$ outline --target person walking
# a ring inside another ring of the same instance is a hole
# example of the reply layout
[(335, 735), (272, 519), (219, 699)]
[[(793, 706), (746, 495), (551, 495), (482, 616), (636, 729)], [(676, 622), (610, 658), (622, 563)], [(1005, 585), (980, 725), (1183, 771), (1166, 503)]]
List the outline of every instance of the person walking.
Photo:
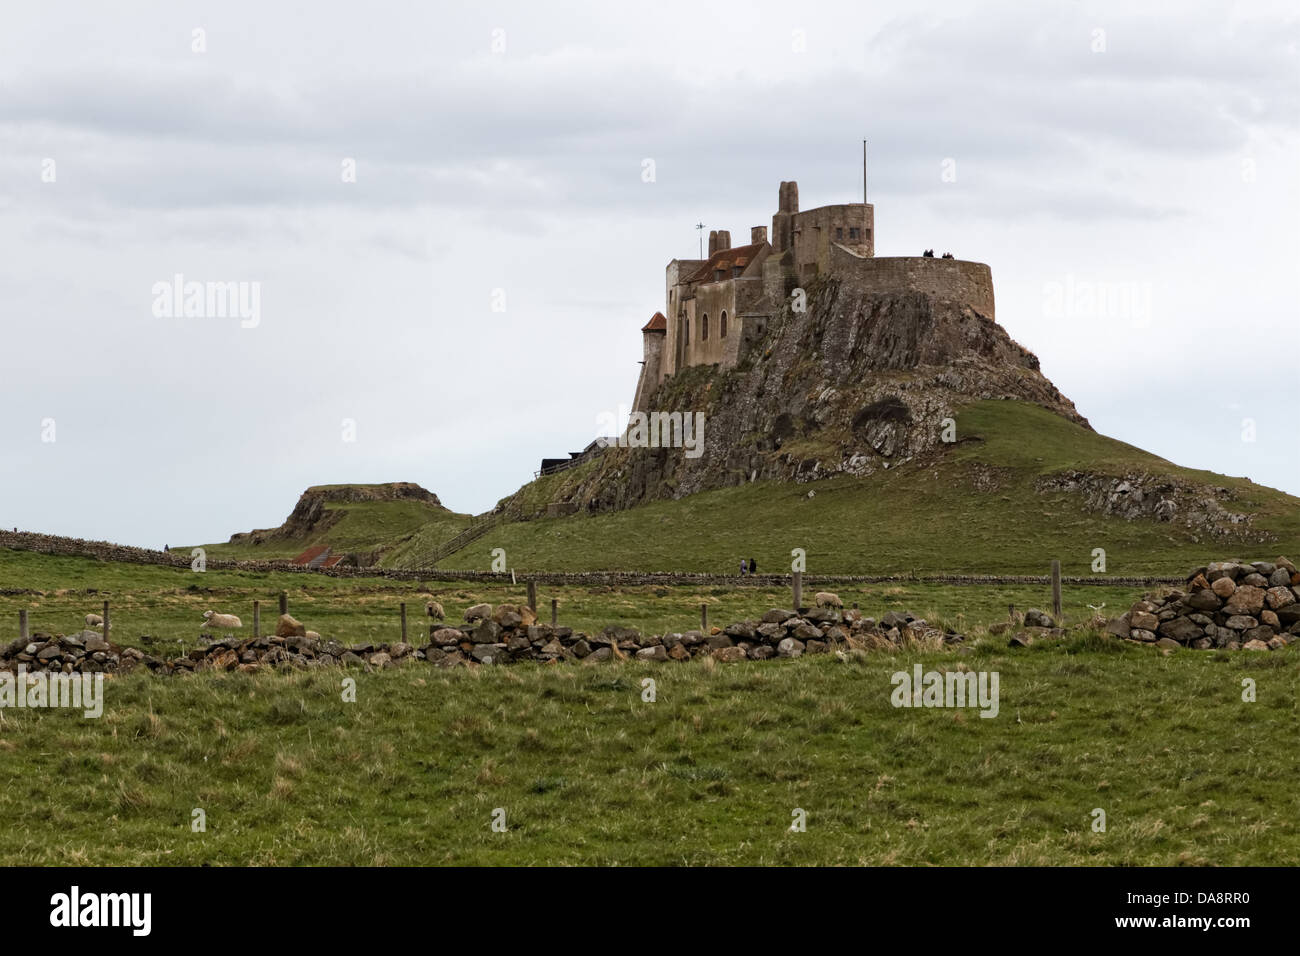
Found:
[(757, 568), (755, 559), (751, 557), (749, 560), (748, 568), (750, 576), (756, 575), (757, 571)]
[(747, 566), (746, 561), (742, 558), (740, 562), (740, 575), (743, 577), (746, 573)]

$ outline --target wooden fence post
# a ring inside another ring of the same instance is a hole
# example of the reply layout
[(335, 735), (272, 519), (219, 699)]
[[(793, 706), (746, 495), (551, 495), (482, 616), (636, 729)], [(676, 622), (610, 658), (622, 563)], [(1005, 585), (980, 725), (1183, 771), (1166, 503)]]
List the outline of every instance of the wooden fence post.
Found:
[(401, 639), (403, 643), (407, 643), (407, 616), (406, 603), (402, 602), (400, 605), (401, 629)]
[(110, 605), (108, 600), (103, 601), (103, 637), (105, 641), (109, 641), (110, 619)]
[(19, 610), (19, 638), (25, 641), (29, 639), (29, 633), (28, 610)]
[(558, 617), (558, 598), (552, 598), (551, 603), (551, 622), (552, 626), (556, 626)]
[(802, 572), (797, 570), (793, 572), (793, 596), (794, 610), (798, 611), (802, 605)]
[(708, 632), (708, 607), (706, 603), (701, 603), (700, 607), (701, 617), (701, 632), (707, 634)]
[(282, 616), (288, 613), (288, 600), (287, 591), (281, 591), (279, 597), (279, 612)]
[(535, 614), (537, 606), (536, 587), (535, 581), (531, 580), (528, 583), (528, 606)]
[(1054, 559), (1051, 566), (1053, 610), (1054, 624), (1060, 627), (1062, 620), (1061, 565), (1059, 559)]
[(253, 638), (260, 638), (260, 600), (253, 600)]

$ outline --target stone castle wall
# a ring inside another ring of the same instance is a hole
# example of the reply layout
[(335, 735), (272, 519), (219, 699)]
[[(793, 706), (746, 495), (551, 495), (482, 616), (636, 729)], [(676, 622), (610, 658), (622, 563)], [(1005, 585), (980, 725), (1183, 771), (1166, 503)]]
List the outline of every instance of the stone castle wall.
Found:
[(836, 244), (849, 246), (860, 256), (871, 257), (874, 253), (874, 207), (869, 204), (843, 204), (822, 207), (795, 214), (793, 218), (793, 260), (796, 273), (804, 281), (834, 268), (831, 260)]
[(882, 257), (862, 258), (837, 247), (832, 250), (831, 266), (833, 275), (866, 291), (879, 292), (915, 291), (967, 305), (990, 320), (996, 320), (991, 269), (987, 264), (963, 260), (922, 257)]

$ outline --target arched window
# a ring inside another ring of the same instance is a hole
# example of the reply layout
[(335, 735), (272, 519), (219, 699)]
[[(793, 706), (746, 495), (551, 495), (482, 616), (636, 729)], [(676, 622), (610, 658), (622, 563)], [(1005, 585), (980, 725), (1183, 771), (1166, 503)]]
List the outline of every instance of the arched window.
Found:
[(701, 340), (707, 340), (709, 336), (709, 322), (707, 313), (703, 313), (701, 321)]
[(727, 335), (727, 314), (725, 310), (720, 314), (720, 330), (719, 334), (721, 338), (725, 338)]

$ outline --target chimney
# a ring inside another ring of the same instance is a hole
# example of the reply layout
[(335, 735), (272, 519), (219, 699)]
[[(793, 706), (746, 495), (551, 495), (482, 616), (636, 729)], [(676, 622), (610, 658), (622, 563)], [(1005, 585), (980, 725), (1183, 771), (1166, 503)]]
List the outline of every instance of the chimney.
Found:
[(716, 251), (721, 252), (731, 249), (731, 243), (729, 230), (717, 230), (717, 247)]
[(795, 213), (799, 212), (797, 181), (781, 182), (779, 189), (779, 212)]
[(791, 248), (793, 243), (793, 217), (798, 211), (798, 203), (797, 182), (780, 182), (778, 198), (778, 210), (773, 217), (772, 224), (771, 243), (776, 252), (783, 252)]
[(711, 230), (709, 235), (708, 254), (710, 258), (718, 251), (718, 242), (719, 234), (717, 230)]
[(755, 226), (751, 228), (751, 245), (759, 244), (767, 240), (767, 226)]

